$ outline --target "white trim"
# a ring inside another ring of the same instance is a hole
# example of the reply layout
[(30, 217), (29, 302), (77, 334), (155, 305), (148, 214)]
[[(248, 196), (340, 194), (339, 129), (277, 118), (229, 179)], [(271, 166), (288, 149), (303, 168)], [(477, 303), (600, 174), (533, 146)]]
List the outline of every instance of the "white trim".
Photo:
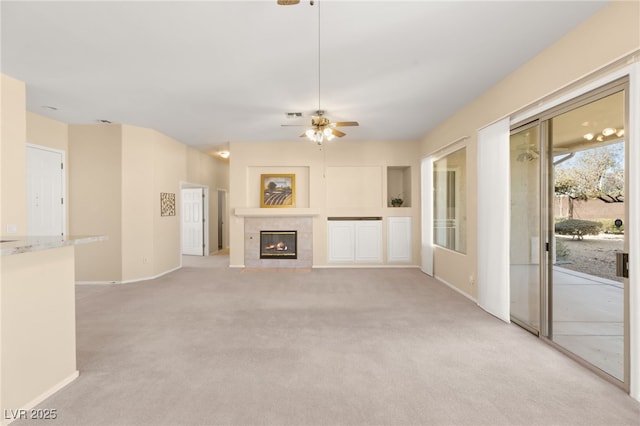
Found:
[(459, 294), (463, 296), (469, 300), (477, 304), (477, 300), (467, 293), (443, 279), (439, 276), (437, 275), (432, 276), (441, 283), (445, 285)]
[(429, 156), (421, 160), (421, 246), (421, 271), (432, 277), (434, 273), (434, 255), (433, 230), (433, 157)]
[[(572, 100), (584, 94), (630, 74), (631, 72), (631, 66), (628, 66), (612, 72), (598, 79), (578, 88), (547, 102), (539, 102), (537, 107), (528, 110), (518, 115), (514, 115), (510, 116), (511, 122), (512, 125), (526, 120), (542, 113), (547, 110)], [(559, 92), (557, 90), (553, 92)]]
[(147, 281), (159, 278), (163, 276), (178, 270), (182, 268), (182, 264), (176, 267), (163, 272), (154, 276), (138, 278), (130, 280), (116, 281), (76, 281), (75, 284), (80, 285), (99, 285), (122, 284), (126, 284), (135, 283), (143, 281)]
[[(510, 118), (512, 124), (520, 122), (571, 99), (605, 84), (627, 74), (623, 72), (627, 67), (604, 74), (606, 70), (624, 62), (630, 65), (639, 60), (640, 49), (636, 49), (588, 73), (583, 75), (564, 85), (553, 90), (520, 108), (513, 110), (483, 127), (490, 125), (505, 118)], [(583, 86), (574, 90), (570, 90), (571, 87), (578, 85), (587, 78), (599, 74), (605, 75), (604, 80), (612, 76), (614, 77), (604, 83), (598, 83), (601, 79)], [(574, 95), (568, 96), (560, 95), (560, 98), (552, 98), (565, 90), (569, 90)], [(539, 106), (531, 109), (536, 104)]]
[(64, 201), (62, 212), (62, 230), (63, 236), (68, 236), (67, 227), (67, 219), (68, 201), (66, 188), (67, 186), (67, 172), (66, 155), (66, 151), (35, 144), (29, 143), (25, 143), (26, 148), (40, 149), (41, 150), (55, 153), (61, 155), (62, 171), (62, 183), (61, 194)]
[(630, 396), (634, 399), (640, 401), (640, 255), (640, 235), (638, 231), (639, 224), (633, 220), (640, 217), (640, 198), (632, 196), (640, 194), (640, 171), (637, 166), (640, 162), (640, 102), (640, 63), (634, 63), (629, 68), (629, 117), (627, 138), (628, 150), (627, 170), (629, 187), (635, 190), (628, 198), (628, 209), (629, 215), (625, 228), (628, 240), (630, 277), (628, 281), (629, 295), (629, 318), (630, 372), (629, 376)]
[[(32, 409), (45, 400), (72, 382), (79, 377), (79, 371), (75, 370), (74, 372), (62, 380), (57, 383), (41, 394), (24, 405), (21, 409), (15, 411), (19, 412), (23, 410), (28, 411)], [(2, 425), (4, 426), (9, 424), (18, 419), (6, 419), (4, 413), (2, 413)]]
[(430, 153), (422, 159), (430, 157), (435, 161), (452, 153), (467, 146), (466, 141), (471, 138), (468, 136), (463, 136), (450, 142)]

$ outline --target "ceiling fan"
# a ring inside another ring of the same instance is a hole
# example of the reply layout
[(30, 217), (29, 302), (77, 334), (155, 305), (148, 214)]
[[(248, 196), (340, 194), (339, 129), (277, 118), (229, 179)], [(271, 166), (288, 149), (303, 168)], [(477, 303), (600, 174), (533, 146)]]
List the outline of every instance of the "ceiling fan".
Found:
[[(352, 126), (359, 126), (359, 123), (355, 121), (339, 122), (332, 123), (328, 118), (324, 116), (324, 110), (320, 107), (321, 91), (321, 54), (320, 43), (321, 39), (320, 10), (320, 4), (319, 2), (317, 7), (318, 19), (318, 109), (315, 111), (316, 115), (312, 116), (311, 127), (304, 132), (300, 137), (306, 137), (320, 146), (325, 139), (330, 141), (336, 137), (342, 137), (347, 134), (337, 129), (335, 127)], [(278, 5), (289, 5), (299, 3), (299, 0), (278, 0)], [(301, 126), (299, 125), (281, 125), (284, 126)], [(314, 5), (314, 1), (311, 0), (309, 4)]]
[[(309, 129), (299, 136), (302, 137), (306, 137), (320, 145), (325, 138), (329, 141), (336, 137), (342, 137), (347, 134), (335, 128), (338, 127), (359, 126), (359, 122), (353, 121), (338, 122), (332, 123), (328, 118), (324, 116), (324, 111), (322, 110), (315, 111), (316, 115), (312, 116), (311, 125)], [(291, 126), (295, 127), (306, 126), (304, 125), (283, 125), (282, 126), (287, 127)]]

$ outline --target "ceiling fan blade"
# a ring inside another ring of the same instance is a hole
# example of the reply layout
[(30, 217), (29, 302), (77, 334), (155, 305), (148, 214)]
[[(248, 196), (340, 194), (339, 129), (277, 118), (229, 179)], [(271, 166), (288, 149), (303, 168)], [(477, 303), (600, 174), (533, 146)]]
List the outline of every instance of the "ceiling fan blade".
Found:
[(280, 5), (294, 5), (299, 3), (301, 1), (299, 0), (277, 0), (277, 4)]
[(347, 134), (339, 130), (332, 128), (330, 128), (330, 130), (334, 136), (341, 137), (345, 136)]
[(307, 137), (306, 132), (302, 134), (298, 137)]
[(282, 127), (307, 127), (307, 125), (303, 124), (288, 124), (290, 125), (285, 124), (281, 124)]
[(355, 121), (350, 121), (348, 122), (339, 122), (333, 123), (333, 126), (337, 127), (350, 126), (359, 126), (359, 123)]

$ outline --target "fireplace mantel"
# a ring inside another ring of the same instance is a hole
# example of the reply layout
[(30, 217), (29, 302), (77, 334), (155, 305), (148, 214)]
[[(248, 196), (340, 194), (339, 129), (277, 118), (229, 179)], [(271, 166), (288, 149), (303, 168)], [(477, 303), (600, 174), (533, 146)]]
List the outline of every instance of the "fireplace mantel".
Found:
[(235, 208), (234, 212), (235, 216), (248, 217), (302, 217), (315, 216), (319, 215), (319, 209), (303, 208)]

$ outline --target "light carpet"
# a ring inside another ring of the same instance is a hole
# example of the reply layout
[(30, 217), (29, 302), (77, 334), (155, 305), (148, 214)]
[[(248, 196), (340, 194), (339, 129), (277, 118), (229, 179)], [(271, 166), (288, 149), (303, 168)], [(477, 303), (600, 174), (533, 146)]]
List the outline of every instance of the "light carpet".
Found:
[(416, 269), (316, 269), (307, 273), (245, 273), (228, 267), (228, 256), (212, 256), (204, 258), (185, 257), (185, 267), (155, 280), (125, 285), (81, 286), (77, 288), (77, 334), (79, 378), (41, 404), (41, 408), (57, 408), (58, 418), (52, 421), (16, 421), (15, 425), (347, 425), (639, 425), (640, 405), (623, 392), (517, 326), (503, 323), (477, 307), (474, 303)]

